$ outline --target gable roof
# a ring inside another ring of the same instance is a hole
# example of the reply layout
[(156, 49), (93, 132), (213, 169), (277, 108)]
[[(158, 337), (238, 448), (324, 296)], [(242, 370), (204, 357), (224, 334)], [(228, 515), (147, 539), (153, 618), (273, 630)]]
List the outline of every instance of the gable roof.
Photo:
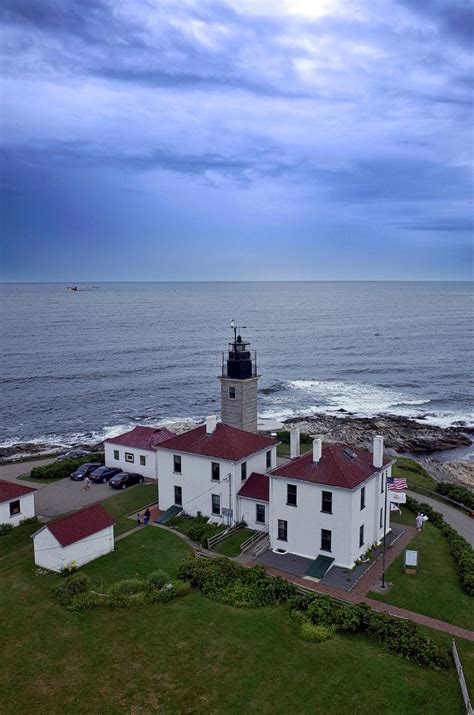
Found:
[(104, 440), (104, 442), (118, 444), (124, 446), (146, 450), (156, 450), (156, 447), (164, 441), (175, 436), (175, 433), (164, 427), (158, 428), (140, 425), (135, 427), (130, 431), (109, 439)]
[(267, 502), (269, 501), (269, 479), (268, 475), (255, 472), (252, 472), (248, 479), (244, 483), (236, 496)]
[(114, 524), (113, 519), (102, 505), (97, 504), (70, 515), (49, 523), (45, 527), (52, 533), (62, 546), (67, 546), (94, 534)]
[(329, 443), (322, 446), (322, 457), (318, 463), (313, 462), (312, 450), (305, 454), (273, 470), (270, 476), (283, 477), (348, 489), (353, 489), (374, 474), (379, 472), (389, 464), (391, 460), (385, 460), (381, 468), (374, 467), (372, 463), (373, 455), (365, 450), (350, 447), (341, 443)]
[(15, 482), (11, 482), (4, 480), (0, 480), (0, 503), (12, 500), (36, 491), (36, 489), (34, 488), (18, 484)]
[(273, 447), (279, 444), (276, 440), (230, 426), (223, 423), (218, 423), (214, 432), (210, 434), (206, 434), (206, 424), (198, 427), (174, 437), (159, 445), (160, 448), (218, 458), (230, 461), (239, 461), (259, 451)]

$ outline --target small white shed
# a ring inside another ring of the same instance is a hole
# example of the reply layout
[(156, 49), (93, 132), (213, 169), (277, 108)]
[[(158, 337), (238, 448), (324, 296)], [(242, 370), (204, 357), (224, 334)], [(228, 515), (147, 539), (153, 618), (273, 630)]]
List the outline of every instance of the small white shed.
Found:
[(35, 564), (46, 569), (59, 572), (69, 565), (79, 567), (101, 556), (114, 550), (114, 534), (112, 517), (100, 504), (96, 504), (73, 514), (49, 523), (33, 535)]
[(0, 480), (0, 525), (9, 524), (16, 527), (22, 520), (35, 516), (34, 494), (36, 489), (23, 485), (17, 483), (4, 480)]

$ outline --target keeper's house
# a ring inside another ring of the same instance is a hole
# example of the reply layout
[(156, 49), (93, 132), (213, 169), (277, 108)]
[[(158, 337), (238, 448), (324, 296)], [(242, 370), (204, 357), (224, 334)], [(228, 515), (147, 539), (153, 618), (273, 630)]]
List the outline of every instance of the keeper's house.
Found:
[(105, 466), (119, 468), (123, 471), (138, 473), (148, 478), (157, 480), (158, 476), (156, 454), (158, 445), (176, 434), (165, 428), (159, 428), (144, 426), (137, 426), (130, 431), (104, 441), (105, 461)]
[(4, 480), (0, 480), (0, 525), (8, 524), (12, 526), (16, 526), (23, 520), (35, 516), (34, 494), (36, 490), (33, 488)]
[[(314, 439), (313, 450), (302, 456), (295, 456), (287, 463), (277, 468), (269, 475), (270, 533), (270, 545), (273, 550), (288, 552), (313, 559), (324, 555), (333, 561), (332, 565), (350, 568), (371, 546), (380, 542), (384, 533), (385, 498), (387, 477), (391, 476), (392, 461), (383, 459), (383, 437), (374, 437), (373, 454), (360, 449), (350, 448), (343, 444), (322, 444), (321, 439)], [(389, 531), (389, 509), (387, 509), (386, 531)]]
[(78, 567), (114, 550), (114, 539), (113, 520), (107, 511), (100, 504), (96, 504), (73, 514), (49, 523), (33, 535), (35, 564), (51, 571), (60, 572), (65, 568), (71, 565)]
[[(243, 519), (257, 528), (255, 500), (241, 499), (241, 486), (254, 478), (254, 473), (265, 473), (276, 466), (277, 441), (261, 435), (239, 429), (223, 423), (217, 423), (216, 416), (209, 416), (203, 425), (158, 444), (157, 453), (159, 480), (159, 504), (162, 511), (174, 505), (183, 507), (185, 513), (195, 517), (200, 512), (218, 523), (232, 524)], [(261, 502), (265, 509), (264, 523), (268, 522), (268, 504)]]

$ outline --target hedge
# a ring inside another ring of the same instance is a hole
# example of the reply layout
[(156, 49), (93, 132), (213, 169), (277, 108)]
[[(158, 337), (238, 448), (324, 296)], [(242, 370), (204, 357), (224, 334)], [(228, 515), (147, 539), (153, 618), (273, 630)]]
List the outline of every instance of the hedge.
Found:
[(474, 494), (467, 488), (457, 485), (445, 482), (437, 483), (436, 492), (465, 506), (470, 510), (474, 512)]
[(36, 467), (31, 470), (30, 477), (37, 479), (60, 479), (69, 477), (71, 473), (77, 469), (81, 464), (89, 462), (96, 462), (102, 464), (104, 463), (104, 453), (91, 453), (78, 458), (56, 461), (50, 464)]
[(458, 534), (458, 532), (445, 521), (443, 516), (429, 505), (425, 503), (421, 503), (412, 498), (407, 495), (406, 505), (413, 513), (423, 512), (435, 527), (439, 528), (446, 538), (449, 544), (451, 553), (455, 562), (456, 569), (460, 579), (463, 588), (469, 595), (474, 596), (474, 551), (468, 541)]

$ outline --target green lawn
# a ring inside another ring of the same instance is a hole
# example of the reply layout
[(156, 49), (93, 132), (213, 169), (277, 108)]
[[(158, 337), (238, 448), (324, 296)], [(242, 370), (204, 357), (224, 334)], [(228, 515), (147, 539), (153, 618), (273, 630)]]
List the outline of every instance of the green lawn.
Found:
[[(428, 522), (421, 533), (410, 543), (410, 547), (419, 551), (419, 570), (416, 576), (406, 575), (403, 571), (403, 551), (387, 570), (387, 579), (394, 584), (386, 595), (369, 593), (372, 598), (427, 615), (469, 629), (474, 629), (474, 599), (463, 591), (447, 541), (441, 531)], [(392, 521), (412, 525), (416, 522), (414, 515), (402, 506), (402, 517), (392, 515)]]
[(220, 554), (230, 557), (236, 556), (240, 554), (240, 545), (247, 539), (255, 533), (253, 530), (242, 528), (231, 535), (215, 546), (213, 550)]
[[(193, 525), (197, 524), (197, 519), (193, 517), (176, 516), (169, 524), (170, 527), (175, 529), (181, 533), (189, 537), (189, 531)], [(226, 527), (221, 525), (212, 524), (208, 526), (210, 536), (213, 536), (225, 530)]]
[(393, 468), (393, 476), (398, 477), (405, 477), (410, 487), (425, 489), (432, 491), (435, 491), (437, 483), (423, 468), (423, 467), (414, 460), (408, 458), (400, 457), (396, 459), (396, 463)]
[(102, 502), (104, 507), (115, 520), (114, 534), (117, 536), (135, 527), (135, 523), (126, 515), (131, 514), (135, 516), (137, 511), (142, 511), (147, 505), (158, 502), (158, 494), (156, 482), (151, 484), (142, 484), (123, 491), (108, 498)]
[[(56, 575), (35, 574), (30, 535), (37, 527), (20, 527), (0, 540), (0, 611), (8, 616), (2, 619), (2, 666), (0, 673), (3, 715), (54, 713), (112, 715), (119, 713), (261, 713), (265, 715), (316, 713), (337, 715), (348, 710), (355, 715), (380, 712), (391, 714), (461, 715), (464, 711), (454, 668), (440, 674), (413, 664), (362, 637), (345, 635), (317, 645), (299, 639), (284, 607), (242, 610), (220, 605), (195, 592), (174, 602), (127, 610), (95, 609), (81, 613), (71, 613), (53, 602), (49, 592), (58, 579)], [(85, 569), (97, 584), (162, 567), (173, 573), (188, 548), (172, 534), (150, 525), (118, 542), (116, 552), (88, 565)], [(468, 681), (473, 684), (472, 644), (458, 641)], [(448, 643), (446, 636), (435, 636)]]

